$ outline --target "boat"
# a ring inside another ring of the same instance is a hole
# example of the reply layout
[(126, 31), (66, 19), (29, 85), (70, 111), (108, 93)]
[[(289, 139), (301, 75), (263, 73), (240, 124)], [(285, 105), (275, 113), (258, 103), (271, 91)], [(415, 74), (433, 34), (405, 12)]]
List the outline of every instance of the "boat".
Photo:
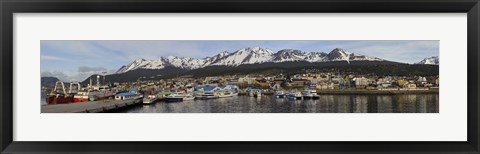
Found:
[(82, 102), (91, 101), (95, 101), (107, 99), (113, 99), (115, 96), (115, 92), (108, 87), (106, 86), (101, 86), (103, 87), (99, 87), (98, 90), (94, 89), (89, 89), (91, 88), (82, 91), (78, 91), (73, 97), (74, 97), (74, 101), (75, 103)]
[(53, 93), (48, 94), (46, 97), (46, 103), (47, 105), (58, 104), (63, 104), (73, 102), (73, 98), (70, 96), (64, 94), (58, 93), (53, 92)]
[(153, 104), (157, 102), (158, 100), (158, 99), (157, 95), (148, 95), (147, 97), (143, 98), (143, 104)]
[(262, 95), (260, 90), (252, 90), (249, 92), (249, 96), (252, 97), (261, 97)]
[(287, 93), (287, 97), (290, 99), (301, 100), (303, 98), (301, 93), (299, 92), (292, 92), (288, 94)]
[(193, 100), (196, 98), (191, 94), (186, 94), (183, 99), (183, 101), (188, 101)]
[(166, 97), (165, 97), (164, 101), (167, 102), (182, 102), (184, 97), (185, 96), (180, 95), (182, 94), (176, 93), (174, 93), (170, 95)]
[(317, 93), (316, 90), (310, 90), (312, 95), (312, 99), (320, 99), (320, 97)]
[(201, 94), (196, 96), (195, 98), (198, 99), (215, 99), (219, 97), (213, 92), (205, 92)]
[(304, 100), (305, 99), (312, 99), (313, 95), (311, 94), (310, 90), (305, 90), (301, 92), (301, 94)]
[(302, 93), (303, 99), (319, 99), (320, 97), (316, 92), (316, 90), (304, 90)]
[[(234, 93), (233, 93), (229, 91), (225, 91), (223, 92), (218, 92), (217, 94), (219, 98), (233, 97), (234, 95)], [(239, 94), (237, 93), (236, 93), (237, 96)]]
[(80, 92), (76, 92), (78, 93), (74, 95), (74, 101), (75, 103), (80, 102), (85, 102), (90, 101), (90, 98), (94, 99), (94, 96), (96, 92), (86, 91), (78, 91)]
[(280, 90), (278, 91), (276, 91), (274, 95), (276, 98), (285, 98), (286, 95), (284, 91)]
[[(116, 94), (114, 89), (113, 91), (109, 86), (105, 85), (100, 85), (100, 76), (97, 76), (97, 85), (93, 86), (91, 76), (90, 79), (90, 83), (87, 87), (82, 90), (80, 88), (80, 84), (76, 84), (78, 88), (76, 94), (74, 94), (73, 98), (73, 102), (77, 103), (80, 102), (95, 101), (107, 99), (114, 99)], [(70, 86), (70, 91), (72, 91), (73, 87), (72, 83)]]
[(59, 81), (58, 80), (55, 84), (54, 88), (51, 93), (47, 94), (45, 98), (46, 99), (46, 103), (47, 105), (56, 104), (63, 104), (73, 102), (73, 96), (67, 93), (66, 88), (65, 90), (65, 85), (63, 82)]

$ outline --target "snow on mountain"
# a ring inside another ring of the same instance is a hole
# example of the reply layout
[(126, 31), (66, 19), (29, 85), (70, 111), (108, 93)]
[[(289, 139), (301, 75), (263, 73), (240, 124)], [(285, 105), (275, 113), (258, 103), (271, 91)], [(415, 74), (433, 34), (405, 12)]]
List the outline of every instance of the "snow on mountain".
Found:
[(170, 66), (187, 69), (195, 69), (213, 65), (230, 66), (238, 66), (244, 64), (255, 64), (269, 62), (279, 63), (282, 62), (301, 61), (314, 62), (339, 61), (383, 61), (383, 59), (356, 54), (347, 52), (346, 49), (336, 48), (329, 53), (317, 52), (304, 52), (300, 50), (290, 49), (284, 49), (274, 53), (268, 48), (253, 47), (255, 48), (244, 48), (231, 53), (224, 51), (214, 56), (201, 59), (196, 59), (184, 57), (173, 57), (175, 56), (161, 57), (156, 60), (152, 60), (138, 59), (126, 66), (122, 66), (116, 73), (122, 73), (140, 68), (145, 69), (161, 69)]
[(437, 56), (434, 56), (426, 58), (421, 61), (415, 64), (424, 64), (435, 65), (439, 65), (439, 57)]
[(295, 61), (302, 61), (306, 59), (307, 55), (306, 53), (301, 51), (302, 50), (287, 49), (283, 49), (274, 54), (273, 57), (272, 61), (274, 62), (278, 62)]
[(210, 65), (218, 65), (233, 66), (237, 66), (243, 64), (251, 64), (268, 62), (270, 60), (273, 53), (270, 49), (257, 47), (253, 47), (255, 48), (246, 48), (238, 50), (237, 51), (230, 54), (224, 56), (217, 61), (214, 62)]

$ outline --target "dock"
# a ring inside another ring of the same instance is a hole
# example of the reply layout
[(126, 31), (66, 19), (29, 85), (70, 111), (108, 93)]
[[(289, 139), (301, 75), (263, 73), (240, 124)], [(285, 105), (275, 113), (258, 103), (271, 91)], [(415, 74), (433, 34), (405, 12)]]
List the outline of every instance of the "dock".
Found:
[(142, 99), (132, 99), (130, 100), (103, 100), (95, 101), (83, 102), (75, 103), (61, 104), (49, 105), (41, 106), (41, 113), (96, 113), (105, 112), (116, 109), (137, 104), (142, 103)]

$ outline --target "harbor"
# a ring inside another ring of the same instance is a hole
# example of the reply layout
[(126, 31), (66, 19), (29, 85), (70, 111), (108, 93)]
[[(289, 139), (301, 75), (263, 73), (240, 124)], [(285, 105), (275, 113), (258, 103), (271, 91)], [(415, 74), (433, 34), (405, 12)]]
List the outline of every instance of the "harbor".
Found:
[(42, 105), (41, 108), (41, 112), (44, 113), (96, 113), (107, 112), (122, 108), (128, 107), (139, 104), (143, 101), (140, 99), (131, 99), (129, 100), (105, 100), (93, 101), (78, 103), (59, 104), (53, 105)]
[[(347, 112), (374, 113), (379, 112), (374, 110), (358, 110), (356, 103), (363, 105), (389, 106), (391, 112), (404, 112), (408, 110), (398, 109), (420, 102), (424, 110), (410, 109), (421, 113), (426, 112), (438, 112), (438, 84), (432, 87), (430, 83), (426, 83), (422, 77), (417, 81), (398, 86), (405, 80), (396, 80), (390, 85), (385, 84), (376, 86), (372, 83), (385, 81), (380, 80), (369, 82), (369, 86), (358, 86), (363, 78), (341, 83), (335, 88), (324, 87), (318, 84), (317, 74), (301, 74), (297, 79), (289, 80), (282, 76), (272, 77), (259, 76), (237, 80), (233, 77), (228, 78), (222, 77), (207, 77), (201, 80), (190, 78), (178, 78), (154, 81), (150, 80), (133, 82), (117, 83), (112, 84), (105, 81), (105, 76), (98, 75), (90, 77), (86, 86), (79, 83), (65, 83), (61, 81), (56, 82), (48, 93), (49, 88), (45, 88), (41, 113), (109, 113), (113, 112), (128, 113), (147, 112), (152, 108), (166, 108), (149, 112), (169, 113), (173, 112), (206, 113), (226, 112), (267, 113), (302, 112), (326, 112), (316, 107), (328, 108), (332, 105), (322, 106), (326, 103), (335, 102), (334, 106), (342, 104), (347, 108), (335, 112)], [(327, 110), (338, 110), (338, 106)], [(310, 109), (295, 109), (299, 107), (306, 107)], [(259, 105), (266, 109), (258, 109)], [(233, 109), (227, 106), (236, 106)], [(400, 100), (397, 104), (394, 100)], [(293, 82), (299, 80), (304, 82)], [(176, 109), (167, 109), (172, 107)]]

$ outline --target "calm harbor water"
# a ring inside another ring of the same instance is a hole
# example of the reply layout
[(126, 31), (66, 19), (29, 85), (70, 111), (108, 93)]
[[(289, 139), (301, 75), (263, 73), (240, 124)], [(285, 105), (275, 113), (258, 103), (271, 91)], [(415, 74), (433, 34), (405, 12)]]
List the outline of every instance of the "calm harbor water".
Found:
[(210, 100), (196, 100), (172, 103), (159, 102), (155, 104), (147, 105), (138, 105), (115, 111), (121, 113), (439, 113), (439, 94), (406, 94), (404, 95), (321, 95), (320, 99), (314, 100), (291, 100), (287, 98), (282, 99), (271, 96), (264, 96), (257, 98), (245, 96), (241, 96), (226, 98), (222, 98)]

